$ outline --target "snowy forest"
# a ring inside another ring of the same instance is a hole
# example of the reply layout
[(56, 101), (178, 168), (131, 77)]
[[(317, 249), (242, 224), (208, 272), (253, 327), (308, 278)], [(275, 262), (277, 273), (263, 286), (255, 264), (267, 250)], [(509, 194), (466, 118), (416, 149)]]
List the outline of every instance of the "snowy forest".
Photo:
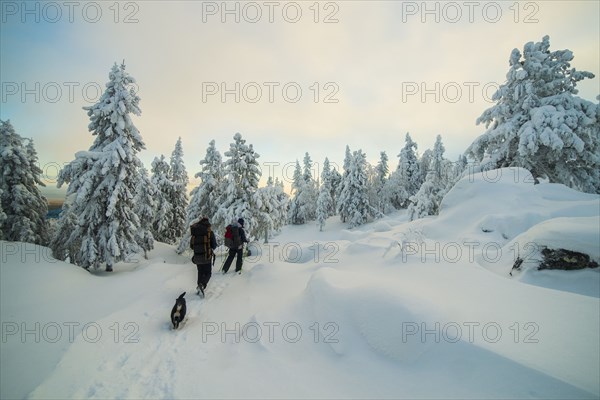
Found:
[[(155, 241), (175, 245), (179, 254), (189, 249), (189, 227), (201, 217), (208, 216), (220, 242), (226, 225), (239, 218), (244, 218), (250, 239), (267, 241), (286, 224), (313, 224), (316, 232), (326, 230), (326, 220), (336, 214), (350, 229), (404, 208), (412, 220), (438, 214), (445, 194), (466, 174), (505, 167), (521, 167), (529, 170), (537, 181), (560, 183), (583, 192), (600, 194), (600, 104), (577, 97), (577, 82), (595, 77), (592, 73), (577, 70), (571, 65), (574, 55), (570, 50), (551, 50), (548, 36), (540, 42), (530, 42), (511, 52), (505, 81), (493, 97), (495, 103), (475, 121), (486, 130), (455, 160), (446, 159), (442, 134), (433, 143), (417, 144), (407, 132), (403, 138), (405, 144), (390, 154), (381, 150), (377, 164), (371, 166), (364, 151), (346, 146), (343, 166), (339, 172), (325, 157), (319, 177), (313, 175), (315, 161), (307, 151), (296, 160), (290, 194), (278, 177), (263, 177), (259, 162), (260, 152), (240, 133), (235, 133), (227, 148), (218, 149), (214, 139), (208, 142), (204, 156), (194, 168), (183, 163), (184, 144), (178, 138), (170, 155), (157, 155), (148, 171), (137, 155), (145, 149), (144, 141), (132, 118), (141, 114), (140, 99), (133, 89), (134, 79), (122, 64), (112, 66), (104, 93), (96, 104), (85, 108), (93, 141), (89, 149), (77, 152), (74, 159), (59, 172), (58, 187), (66, 186), (67, 193), (58, 221), (46, 220), (48, 206), (38, 187), (44, 185), (33, 141), (22, 138), (10, 121), (0, 121), (0, 240), (28, 242), (51, 247), (54, 257), (87, 269), (105, 268), (110, 271), (115, 264), (153, 249)], [(200, 183), (188, 193), (188, 171), (193, 168)], [(266, 179), (266, 185), (259, 187), (260, 178)]]

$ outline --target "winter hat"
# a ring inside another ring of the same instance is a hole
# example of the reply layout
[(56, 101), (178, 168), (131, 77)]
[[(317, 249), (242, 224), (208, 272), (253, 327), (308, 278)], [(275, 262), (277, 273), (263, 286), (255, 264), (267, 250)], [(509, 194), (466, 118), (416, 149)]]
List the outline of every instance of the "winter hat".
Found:
[(244, 225), (244, 220), (243, 218), (239, 218), (237, 222), (243, 227)]

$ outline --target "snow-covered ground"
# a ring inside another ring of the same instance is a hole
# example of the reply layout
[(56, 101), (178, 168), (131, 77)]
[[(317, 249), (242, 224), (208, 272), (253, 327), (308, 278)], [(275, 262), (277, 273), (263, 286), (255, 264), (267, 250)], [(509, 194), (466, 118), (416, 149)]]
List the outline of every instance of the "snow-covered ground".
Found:
[[(194, 294), (196, 270), (187, 257), (177, 256), (172, 247), (158, 243), (149, 258), (116, 265), (114, 273), (91, 273), (52, 259), (49, 250), (28, 244), (1, 242), (1, 398), (496, 398), (599, 398), (600, 389), (600, 271), (538, 271), (533, 268), (541, 245), (582, 251), (600, 260), (600, 198), (551, 184), (533, 185), (526, 170), (507, 169), (464, 178), (445, 198), (440, 216), (408, 223), (402, 212), (349, 231), (335, 217), (328, 220), (323, 233), (313, 225), (288, 226), (268, 245), (254, 243), (242, 275), (221, 275), (219, 257), (205, 300)], [(187, 290), (188, 320), (179, 331), (171, 331), (169, 313), (176, 297)], [(509, 275), (517, 255), (525, 260), (522, 270)]]

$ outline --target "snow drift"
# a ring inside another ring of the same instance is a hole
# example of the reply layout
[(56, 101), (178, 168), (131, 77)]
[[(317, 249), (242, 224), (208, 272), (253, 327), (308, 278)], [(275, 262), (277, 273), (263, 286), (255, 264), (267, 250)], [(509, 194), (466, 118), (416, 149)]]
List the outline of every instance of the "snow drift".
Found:
[[(1, 398), (500, 398), (597, 398), (600, 393), (600, 287), (598, 271), (536, 271), (533, 264), (510, 277), (516, 246), (522, 252), (526, 243), (573, 248), (597, 258), (599, 197), (580, 193), (559, 185), (533, 185), (524, 169), (503, 169), (486, 175), (465, 176), (445, 197), (440, 216), (408, 223), (403, 212), (349, 231), (335, 218), (328, 219), (324, 233), (313, 225), (287, 227), (268, 245), (253, 242), (253, 256), (247, 259), (242, 276), (218, 274), (219, 259), (204, 300), (192, 294), (197, 272), (187, 257), (176, 256), (173, 246), (158, 244), (148, 258), (116, 264), (114, 274), (93, 274), (51, 258), (46, 248), (2, 241), (1, 286), (2, 344), (1, 361)], [(188, 290), (188, 319), (181, 330), (170, 330), (169, 312), (178, 294)]]

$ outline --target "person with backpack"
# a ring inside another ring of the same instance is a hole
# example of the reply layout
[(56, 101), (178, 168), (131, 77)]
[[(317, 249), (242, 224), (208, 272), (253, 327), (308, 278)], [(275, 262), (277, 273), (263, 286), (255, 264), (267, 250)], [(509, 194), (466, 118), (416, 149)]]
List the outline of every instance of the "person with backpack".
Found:
[(248, 242), (244, 228), (244, 218), (239, 218), (239, 219), (226, 227), (225, 240), (225, 244), (229, 249), (229, 254), (223, 266), (223, 274), (227, 273), (232, 263), (234, 258), (237, 255), (235, 271), (241, 274), (243, 259), (243, 244)]
[(191, 233), (190, 246), (193, 250), (194, 254), (192, 261), (197, 267), (198, 272), (197, 285), (197, 293), (203, 295), (212, 274), (212, 265), (214, 262), (214, 250), (217, 246), (216, 239), (214, 234), (211, 229), (211, 225), (207, 217), (203, 217), (200, 221), (191, 226)]

